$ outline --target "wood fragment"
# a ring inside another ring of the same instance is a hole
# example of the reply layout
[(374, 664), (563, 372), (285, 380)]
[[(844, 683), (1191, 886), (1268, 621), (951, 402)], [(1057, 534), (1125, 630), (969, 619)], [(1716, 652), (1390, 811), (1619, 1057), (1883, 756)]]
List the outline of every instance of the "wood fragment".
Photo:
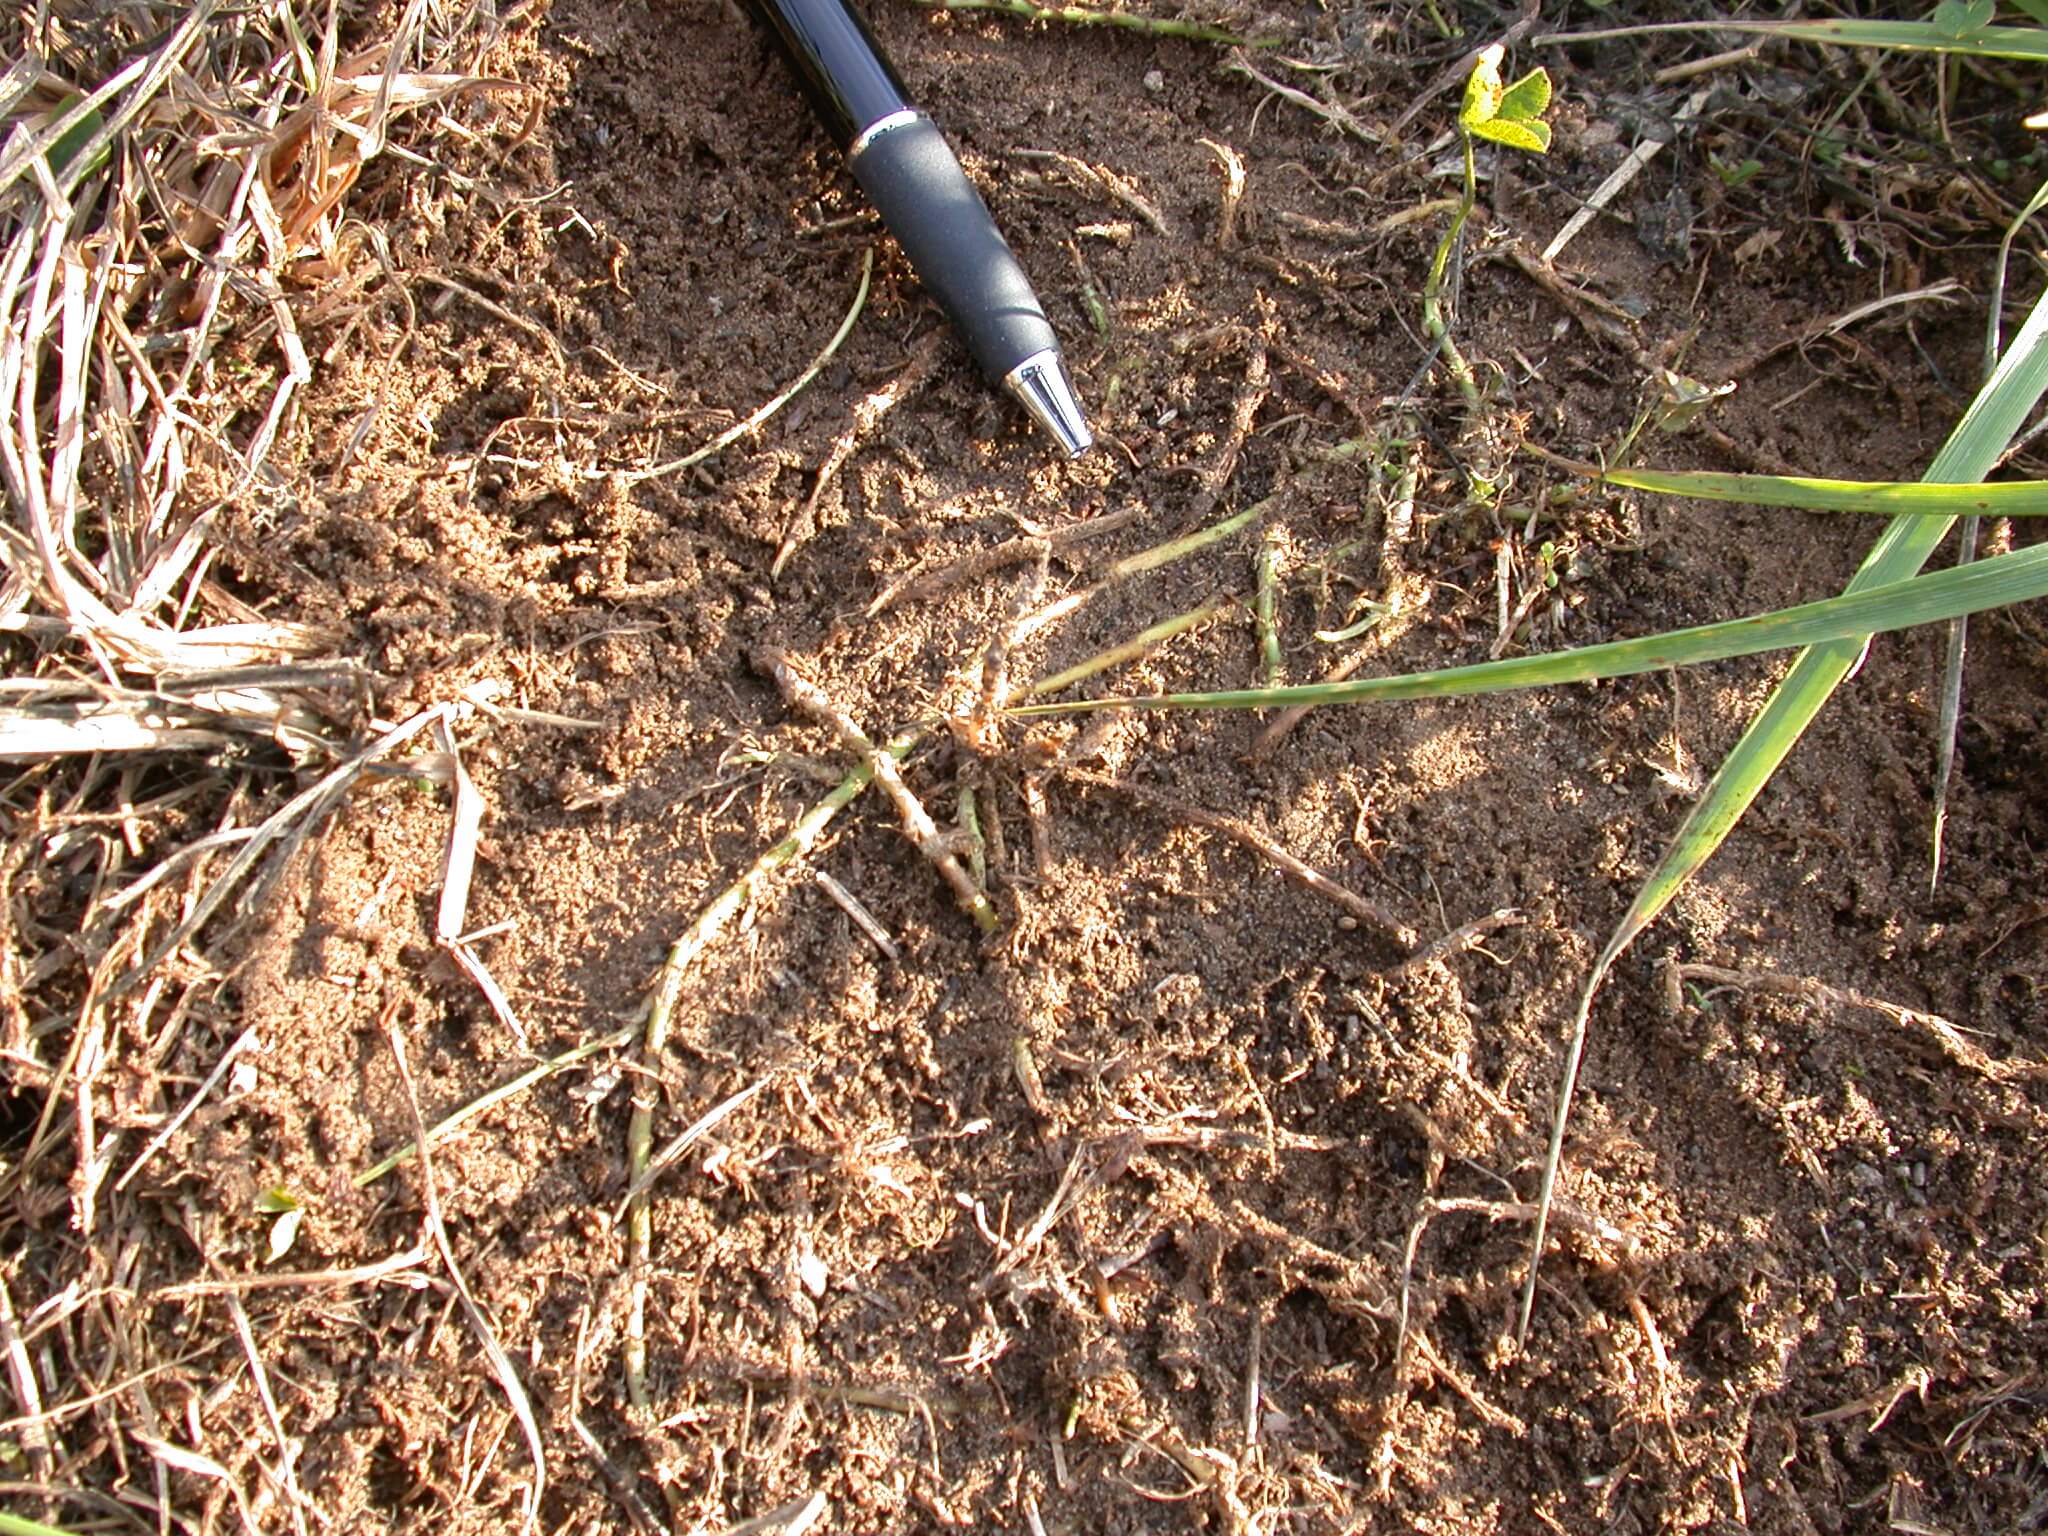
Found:
[(843, 910), (868, 940), (892, 963), (900, 961), (901, 951), (883, 926), (857, 897), (824, 869), (814, 871), (813, 879), (832, 901)]

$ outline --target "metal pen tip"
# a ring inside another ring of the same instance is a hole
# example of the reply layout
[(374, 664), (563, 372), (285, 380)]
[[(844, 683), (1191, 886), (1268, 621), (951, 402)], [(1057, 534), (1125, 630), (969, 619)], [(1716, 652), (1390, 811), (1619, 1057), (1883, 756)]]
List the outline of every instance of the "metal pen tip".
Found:
[(1004, 378), (1004, 386), (1055, 439), (1069, 457), (1079, 457), (1095, 442), (1058, 352), (1050, 349), (1030, 355)]

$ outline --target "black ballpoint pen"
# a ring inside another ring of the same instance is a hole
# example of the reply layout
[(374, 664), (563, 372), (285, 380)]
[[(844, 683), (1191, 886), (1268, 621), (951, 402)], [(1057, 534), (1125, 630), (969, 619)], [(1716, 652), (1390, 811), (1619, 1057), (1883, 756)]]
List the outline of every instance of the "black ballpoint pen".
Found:
[(913, 269), (951, 318), (983, 373), (1017, 399), (1070, 456), (1082, 454), (1094, 441), (1065, 371), (1055, 334), (1021, 267), (938, 129), (915, 105), (850, 0), (750, 0), (782, 46), (821, 122), (845, 153), (847, 166), (902, 247)]

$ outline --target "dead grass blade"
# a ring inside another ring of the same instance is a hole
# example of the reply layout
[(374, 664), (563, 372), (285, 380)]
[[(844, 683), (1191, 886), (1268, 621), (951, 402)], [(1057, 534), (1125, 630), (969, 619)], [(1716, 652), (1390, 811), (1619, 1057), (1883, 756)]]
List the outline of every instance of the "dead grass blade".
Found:
[(523, 1530), (536, 1526), (545, 1489), (547, 1467), (544, 1444), (532, 1406), (517, 1372), (471, 1292), (456, 1261), (441, 1212), (426, 1131), (402, 1036), (391, 1013), (386, 1013), (386, 1032), (415, 1134), (426, 1231), (448, 1275), (466, 1319), (495, 1374), (526, 1439), (534, 1470), (524, 1501)]

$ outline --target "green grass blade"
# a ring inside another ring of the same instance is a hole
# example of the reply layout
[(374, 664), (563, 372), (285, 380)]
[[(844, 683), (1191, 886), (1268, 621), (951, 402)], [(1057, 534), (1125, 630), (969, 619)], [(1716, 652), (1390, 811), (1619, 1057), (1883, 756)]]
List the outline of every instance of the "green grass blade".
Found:
[[(1614, 955), (1655, 916), (1721, 841), (1831, 693), (1864, 654), (1861, 640), (1844, 639), (1825, 643), (1802, 657), (1727, 759), (1608, 945)], [(2048, 387), (2048, 298), (2038, 302), (2001, 361), (1923, 477), (1928, 483), (1974, 484), (1989, 472)], [(1845, 597), (1893, 586), (1916, 573), (1951, 526), (1951, 517), (1897, 517), (1886, 529), (1845, 593)], [(1981, 566), (1940, 573), (1952, 577)]]
[(24, 1517), (0, 1512), (0, 1536), (72, 1536), (71, 1532)]
[(1990, 559), (1764, 614), (1640, 638), (1420, 673), (1283, 687), (1143, 696), (1022, 706), (1011, 712), (1025, 716), (1114, 707), (1141, 709), (1258, 709), (1465, 696), (1624, 676), (1785, 649), (1845, 641), (1858, 650), (1869, 635), (1938, 621), (2048, 595), (2048, 545), (2038, 545)]
[[(1521, 1301), (1518, 1335), (1525, 1337), (1533, 1309), (1538, 1271), (1593, 1000), (1613, 963), (1722, 843), (1833, 692), (1861, 660), (1867, 642), (1849, 639), (1829, 642), (1803, 652), (1717, 772), (1610, 937), (1594, 966), (1574, 1018), (1540, 1190), (1528, 1272)], [(2035, 307), (1923, 477), (1928, 482), (1965, 483), (1982, 481), (2048, 389), (2048, 296)], [(1883, 588), (1917, 572), (1951, 525), (1951, 518), (1915, 516), (1892, 520), (1849, 585), (1848, 595)]]
[(1949, 53), (2048, 62), (2048, 29), (1988, 25), (1956, 34), (1925, 21), (1808, 20), (1780, 22), (1744, 22), (1716, 18), (1710, 21), (1669, 23), (1552, 34), (1535, 38), (1535, 44), (1574, 43), (1657, 32), (1713, 31), (1717, 33), (1734, 32), (1840, 46), (1878, 48), (1912, 52)]
[(1871, 482), (1785, 476), (1624, 468), (1602, 473), (1602, 483), (1652, 492), (1701, 499), (1810, 510), (1914, 516), (2048, 516), (2048, 481), (1947, 484), (1925, 482)]

